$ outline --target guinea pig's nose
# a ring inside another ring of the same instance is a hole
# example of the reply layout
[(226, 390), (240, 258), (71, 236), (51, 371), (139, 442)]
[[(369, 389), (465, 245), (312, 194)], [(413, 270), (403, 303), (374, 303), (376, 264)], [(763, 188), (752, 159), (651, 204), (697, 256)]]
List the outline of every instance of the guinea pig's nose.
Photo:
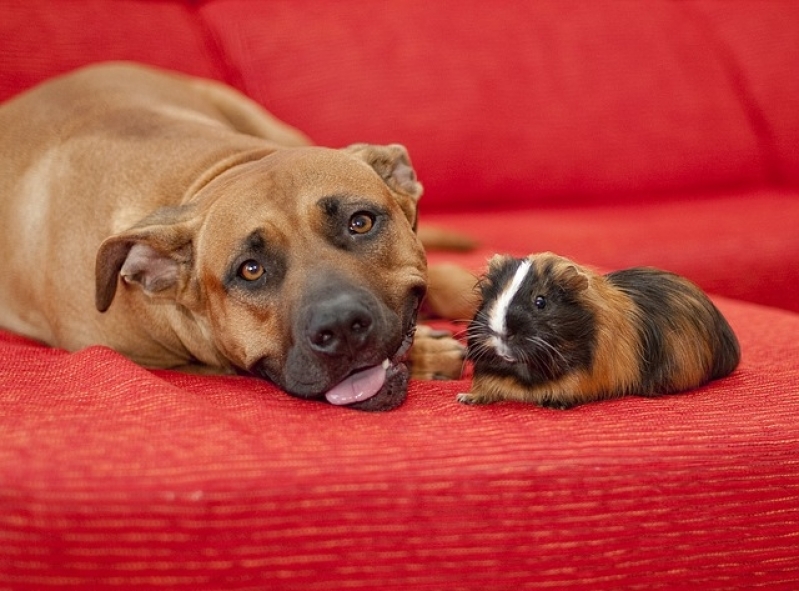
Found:
[(306, 336), (312, 350), (327, 355), (336, 356), (356, 353), (366, 345), (373, 331), (374, 322), (373, 317), (367, 306), (356, 295), (348, 293), (342, 293), (316, 305), (310, 315), (306, 328)]
[(509, 339), (515, 338), (516, 334), (520, 331), (526, 320), (523, 313), (515, 310), (509, 310), (506, 316), (504, 336)]

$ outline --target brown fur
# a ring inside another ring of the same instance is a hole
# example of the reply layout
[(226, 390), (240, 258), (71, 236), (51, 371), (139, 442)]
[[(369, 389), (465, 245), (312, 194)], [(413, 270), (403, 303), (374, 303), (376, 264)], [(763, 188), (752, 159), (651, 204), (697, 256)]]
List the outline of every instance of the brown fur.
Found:
[(457, 265), (445, 263), (430, 266), (428, 270), (428, 295), (425, 302), (425, 308), (434, 317), (445, 318), (465, 322), (471, 318), (479, 305), (478, 280), (477, 276)]
[[(298, 379), (281, 379), (292, 349), (302, 336), (301, 318), (309, 290), (325, 291), (317, 284), (322, 278), (365, 300), (380, 328), (357, 358), (340, 363), (354, 370), (390, 357), (404, 347), (413, 328), (414, 303), (426, 288), (426, 261), (416, 230), (417, 202), (422, 192), (404, 147), (357, 144), (341, 150), (312, 147), (302, 133), (281, 122), (241, 94), (217, 83), (127, 64), (94, 65), (40, 85), (0, 106), (0, 221), (0, 255), (6, 263), (0, 279), (0, 326), (69, 351), (96, 344), (108, 345), (147, 367), (196, 367), (219, 372), (251, 370), (266, 358), (276, 381), (291, 391), (292, 380), (313, 380), (322, 391), (350, 370), (322, 366), (314, 359), (296, 363)], [(236, 287), (230, 269), (249, 238), (260, 232), (268, 234), (269, 248), (280, 257), (280, 280), (257, 293)], [(337, 243), (333, 232), (345, 232), (346, 217), (361, 206), (378, 210), (383, 224), (370, 243)], [(452, 359), (462, 358), (462, 347), (452, 339), (435, 338), (416, 357), (424, 360), (421, 376), (452, 375)], [(321, 204), (330, 197), (334, 202), (325, 213)]]
[[(524, 383), (519, 377), (520, 366), (500, 369), (487, 353), (482, 358), (480, 351), (489, 350), (495, 336), (475, 323), (475, 341), (470, 341), (470, 351), (475, 361), (475, 373), (470, 393), (458, 395), (462, 403), (481, 404), (504, 400), (522, 401), (564, 408), (588, 402), (631, 394), (653, 396), (687, 390), (728, 374), (737, 366), (740, 354), (737, 341), (729, 326), (715, 307), (698, 287), (681, 277), (651, 269), (637, 269), (603, 276), (551, 253), (528, 256), (535, 270), (547, 275), (526, 287), (522, 297), (533, 298), (549, 284), (567, 290), (593, 320), (592, 342), (566, 344), (575, 348), (591, 349), (589, 365), (532, 383)], [(490, 263), (486, 280), (490, 285), (503, 266), (513, 261), (508, 257), (495, 257)], [(663, 297), (662, 301), (640, 292), (651, 288)], [(530, 302), (524, 312), (532, 317), (535, 313)], [(661, 315), (655, 320), (647, 316), (647, 309)], [(481, 311), (493, 303), (484, 302)], [(582, 282), (575, 280), (575, 275), (584, 278)]]

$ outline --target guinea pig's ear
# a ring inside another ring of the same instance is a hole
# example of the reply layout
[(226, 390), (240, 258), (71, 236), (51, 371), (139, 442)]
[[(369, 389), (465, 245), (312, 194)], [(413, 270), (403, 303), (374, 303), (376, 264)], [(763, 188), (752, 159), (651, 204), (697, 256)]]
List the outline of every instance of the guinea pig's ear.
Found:
[(423, 187), (418, 181), (407, 151), (405, 147), (399, 144), (392, 144), (384, 146), (360, 143), (351, 145), (342, 150), (363, 160), (377, 172), (394, 194), (402, 210), (415, 229), (417, 222), (417, 208), (418, 202), (423, 192)]
[(568, 265), (563, 270), (560, 277), (563, 287), (569, 291), (576, 292), (580, 292), (588, 288), (589, 282), (589, 277), (585, 272), (574, 265)]
[(116, 294), (119, 277), (127, 284), (139, 286), (147, 296), (169, 297), (176, 298), (179, 288), (187, 285), (192, 262), (194, 228), (181, 208), (165, 208), (144, 219), (131, 229), (107, 238), (99, 247), (95, 263), (95, 303), (98, 310), (103, 313), (109, 308)]

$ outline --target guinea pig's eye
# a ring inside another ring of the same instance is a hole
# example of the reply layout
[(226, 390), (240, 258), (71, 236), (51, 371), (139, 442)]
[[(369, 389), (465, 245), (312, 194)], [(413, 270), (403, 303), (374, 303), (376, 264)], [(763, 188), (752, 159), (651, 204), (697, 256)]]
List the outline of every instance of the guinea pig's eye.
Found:
[(350, 233), (353, 234), (363, 235), (371, 231), (374, 226), (375, 220), (376, 219), (374, 215), (368, 212), (360, 211), (352, 215), (349, 220), (348, 227)]
[(534, 303), (537, 309), (544, 309), (546, 306), (547, 302), (545, 297), (540, 295), (535, 297)]
[(255, 281), (265, 274), (265, 269), (260, 263), (251, 259), (246, 261), (239, 267), (238, 276), (247, 281)]

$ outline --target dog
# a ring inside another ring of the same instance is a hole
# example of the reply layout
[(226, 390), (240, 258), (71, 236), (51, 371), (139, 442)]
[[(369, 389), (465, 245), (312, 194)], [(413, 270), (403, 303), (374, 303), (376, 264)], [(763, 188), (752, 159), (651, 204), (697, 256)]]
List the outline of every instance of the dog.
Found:
[(277, 119), (245, 96), (220, 83), (128, 63), (110, 63), (89, 66), (46, 82), (0, 105), (0, 216), (3, 226), (0, 242), (4, 271), (0, 276), (0, 327), (72, 352), (91, 345), (106, 345), (145, 367), (220, 373), (242, 372), (270, 380), (292, 395), (365, 410), (390, 410), (405, 400), (409, 378), (457, 377), (461, 370), (464, 348), (450, 337), (422, 327), (415, 332), (417, 312), (426, 291), (426, 257), (417, 230), (417, 206), (422, 190), (404, 146), (356, 144), (339, 150), (313, 146), (304, 134)]

